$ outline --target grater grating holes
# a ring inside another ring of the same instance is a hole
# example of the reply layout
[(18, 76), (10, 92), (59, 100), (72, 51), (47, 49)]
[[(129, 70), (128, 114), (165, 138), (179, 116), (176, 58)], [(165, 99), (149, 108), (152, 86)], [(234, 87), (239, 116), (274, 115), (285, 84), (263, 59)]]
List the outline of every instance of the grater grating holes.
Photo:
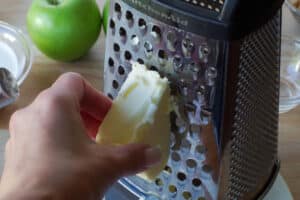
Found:
[(199, 141), (200, 139), (201, 126), (196, 124), (191, 124), (190, 127), (189, 131), (190, 135), (191, 138), (195, 141)]
[(192, 145), (191, 144), (187, 139), (183, 139), (181, 145), (181, 152), (186, 155), (187, 154), (189, 153)]
[(193, 133), (198, 134), (201, 132), (201, 126), (197, 124), (191, 124), (190, 127), (190, 133), (195, 134)]
[(188, 191), (184, 191), (182, 194), (183, 199), (186, 200), (192, 200), (192, 194)]
[(202, 167), (203, 172), (209, 174), (212, 172), (212, 167), (207, 164), (204, 164)]
[[(179, 134), (184, 135), (186, 133), (187, 129), (187, 126), (184, 122), (182, 125), (178, 125), (177, 123), (178, 129), (178, 133), (181, 133)], [(186, 146), (184, 147), (189, 147), (190, 146), (188, 141), (186, 140), (182, 143)]]
[(207, 122), (211, 120), (210, 119), (212, 116), (212, 111), (209, 109), (205, 107), (202, 107), (200, 114), (200, 116), (203, 122), (206, 124), (209, 123)]
[(116, 53), (119, 53), (120, 51), (120, 47), (118, 43), (114, 43), (113, 48)]
[[(201, 44), (203, 45), (199, 46), (199, 49), (202, 55), (207, 56), (209, 55), (210, 51), (209, 46), (206, 44)], [(199, 56), (200, 60), (202, 56)]]
[(206, 73), (207, 85), (212, 86), (215, 84), (215, 79), (216, 81), (217, 75), (218, 73), (216, 68), (214, 67), (209, 67), (206, 71)]
[(191, 57), (192, 52), (193, 53), (195, 46), (195, 45), (192, 40), (188, 37), (187, 37), (183, 39), (182, 42), (182, 48), (183, 54), (187, 57)]
[(154, 181), (156, 189), (159, 193), (160, 192), (163, 190), (164, 184), (162, 179), (158, 178)]
[(111, 93), (108, 93), (107, 95), (112, 101), (113, 97)]
[(168, 57), (167, 53), (163, 50), (159, 50), (158, 53), (158, 57), (162, 59), (167, 59)]
[(113, 58), (110, 57), (108, 61), (108, 64), (110, 68), (113, 68), (114, 66), (114, 62)]
[(171, 157), (172, 161), (178, 164), (181, 160), (181, 158), (180, 154), (179, 154), (176, 152), (172, 152)]
[(170, 141), (171, 139), (170, 144), (170, 149), (174, 149), (174, 147), (176, 143), (175, 133), (173, 132), (171, 132), (171, 136)]
[(201, 62), (206, 63), (208, 62), (208, 58), (210, 53), (210, 50), (207, 44), (206, 44), (199, 46), (198, 54), (199, 58), (201, 61)]
[(155, 180), (155, 184), (158, 186), (163, 186), (163, 182), (162, 179), (158, 178)]
[(169, 185), (168, 189), (170, 196), (170, 198), (175, 198), (177, 195), (177, 187), (173, 185)]
[(118, 71), (119, 75), (123, 76), (125, 74), (125, 70), (123, 66), (119, 66), (118, 69)]
[(195, 154), (197, 158), (203, 157), (207, 150), (205, 146), (203, 145), (197, 145), (195, 148)]
[(120, 37), (123, 42), (125, 42), (126, 41), (127, 33), (126, 29), (124, 27), (120, 27), (119, 32)]
[(157, 67), (153, 65), (152, 64), (149, 68), (149, 70), (158, 72), (159, 71)]
[(172, 168), (168, 166), (167, 165), (164, 169), (164, 171), (168, 173), (168, 174), (172, 174)]
[(122, 9), (120, 4), (119, 3), (115, 3), (114, 8), (115, 12), (119, 15), (121, 15)]
[(140, 40), (138, 36), (137, 35), (133, 35), (132, 34), (131, 38), (130, 42), (131, 40), (131, 45), (134, 51), (135, 49), (135, 52), (138, 48), (140, 44)]
[(183, 172), (178, 172), (177, 174), (177, 178), (179, 182), (180, 180), (181, 184), (185, 182), (186, 182), (187, 177), (185, 173)]
[(172, 51), (170, 52), (175, 52), (176, 50), (177, 41), (177, 37), (175, 33), (173, 31), (169, 31), (167, 34), (166, 38), (167, 40), (167, 46), (168, 50)]
[(203, 2), (201, 2), (198, 4), (202, 7), (205, 7), (207, 5)]
[(114, 31), (115, 29), (115, 25), (116, 27), (115, 22), (113, 19), (110, 19), (110, 24), (109, 22), (110, 29)]
[(204, 85), (200, 85), (197, 90), (198, 99), (199, 98), (201, 98), (206, 92), (206, 86)]
[(191, 173), (195, 173), (197, 166), (197, 162), (193, 159), (187, 159), (186, 162), (186, 167), (188, 172)]
[(144, 64), (145, 63), (143, 59), (139, 58), (138, 57), (137, 62), (140, 64)]
[(128, 21), (133, 21), (133, 15), (131, 11), (126, 11), (126, 12), (125, 16)]
[(114, 89), (118, 89), (119, 88), (119, 84), (118, 81), (114, 80), (112, 83), (112, 85)]
[(147, 29), (147, 24), (145, 20), (141, 18), (138, 20), (138, 26), (141, 32), (145, 34)]
[(158, 52), (158, 58), (159, 62), (161, 65), (165, 65), (168, 59), (168, 57), (167, 53), (163, 50), (160, 49)]
[(144, 44), (144, 52), (146, 57), (149, 58), (151, 57), (153, 52), (153, 48), (152, 44), (148, 41), (147, 40)]
[(160, 28), (158, 26), (154, 25), (153, 25), (151, 33), (150, 33), (152, 37), (154, 40), (154, 41), (159, 42), (159, 40), (160, 40), (162, 36), (162, 32)]
[(200, 188), (202, 184), (201, 180), (197, 178), (194, 178), (192, 181), (193, 186), (196, 188)]
[(179, 55), (175, 55), (173, 59), (173, 61), (174, 71), (177, 72), (181, 71), (183, 67), (183, 60), (181, 56)]
[(132, 53), (131, 55), (130, 51), (125, 51), (124, 56), (125, 60), (130, 61), (132, 58)]

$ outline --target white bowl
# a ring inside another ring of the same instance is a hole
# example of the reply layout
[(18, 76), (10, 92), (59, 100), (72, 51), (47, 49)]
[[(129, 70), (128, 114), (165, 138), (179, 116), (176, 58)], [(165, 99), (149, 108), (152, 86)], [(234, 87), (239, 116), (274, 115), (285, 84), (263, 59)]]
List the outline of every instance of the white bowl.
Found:
[(281, 113), (287, 112), (294, 108), (300, 104), (300, 41), (287, 36), (282, 36), (282, 46), (281, 65), (281, 69), (280, 92), (280, 105), (279, 109)]
[(4, 22), (0, 21), (0, 61), (1, 75), (2, 77), (0, 81), (0, 109), (12, 103), (17, 99), (19, 92), (19, 87), (23, 82), (27, 76), (31, 68), (33, 59), (30, 42), (24, 34), (19, 29)]
[(285, 3), (285, 4), (291, 12), (298, 23), (300, 23), (300, 9), (296, 7), (295, 8), (295, 4), (294, 6), (295, 2), (299, 1), (297, 0), (286, 0)]
[(22, 31), (15, 27), (4, 22), (0, 21), (0, 67), (6, 68), (10, 71), (17, 81), (19, 86), (20, 86), (27, 76), (31, 68), (33, 59), (30, 42), (27, 38), (22, 32)]

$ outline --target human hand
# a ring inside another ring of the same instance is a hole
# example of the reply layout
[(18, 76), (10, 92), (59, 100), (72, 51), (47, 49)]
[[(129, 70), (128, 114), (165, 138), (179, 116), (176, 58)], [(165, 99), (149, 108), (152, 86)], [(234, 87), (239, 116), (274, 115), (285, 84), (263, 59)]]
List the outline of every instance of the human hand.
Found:
[(0, 184), (0, 199), (90, 199), (99, 199), (110, 185), (123, 176), (132, 175), (142, 171), (158, 163), (160, 159), (160, 151), (143, 144), (133, 144), (122, 146), (97, 145), (88, 135), (95, 136), (101, 122), (111, 106), (111, 101), (93, 88), (77, 74), (69, 73), (62, 76), (48, 89), (39, 94), (32, 104), (25, 108), (14, 113), (10, 121), (9, 129), (11, 136), (6, 146), (5, 163), (3, 175)]

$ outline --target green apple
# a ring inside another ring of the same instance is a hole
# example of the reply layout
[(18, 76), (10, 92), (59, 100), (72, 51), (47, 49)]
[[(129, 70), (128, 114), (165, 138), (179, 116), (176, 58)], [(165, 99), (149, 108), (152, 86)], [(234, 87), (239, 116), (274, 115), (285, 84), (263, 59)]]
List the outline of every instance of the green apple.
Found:
[(109, 17), (110, 7), (110, 0), (106, 0), (103, 11), (103, 23), (104, 31), (106, 34), (107, 30), (107, 26)]
[(99, 35), (101, 28), (101, 15), (99, 9), (95, 0), (34, 0), (28, 12), (27, 19), (27, 25), (28, 31), (33, 41), (42, 52), (49, 57), (57, 60), (66, 61), (70, 61), (78, 59), (87, 53), (96, 41)]

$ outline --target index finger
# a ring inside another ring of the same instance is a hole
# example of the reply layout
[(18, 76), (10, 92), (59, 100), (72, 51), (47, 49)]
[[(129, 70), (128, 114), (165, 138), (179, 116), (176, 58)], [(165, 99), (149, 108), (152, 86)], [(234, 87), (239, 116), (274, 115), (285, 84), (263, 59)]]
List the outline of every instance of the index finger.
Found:
[(74, 73), (67, 73), (60, 76), (55, 83), (51, 87), (52, 92), (56, 93), (56, 94), (65, 96), (69, 97), (78, 111), (83, 111), (88, 114), (96, 120), (102, 121), (109, 110), (112, 104), (111, 100), (102, 93), (98, 91), (89, 84), (81, 75)]

